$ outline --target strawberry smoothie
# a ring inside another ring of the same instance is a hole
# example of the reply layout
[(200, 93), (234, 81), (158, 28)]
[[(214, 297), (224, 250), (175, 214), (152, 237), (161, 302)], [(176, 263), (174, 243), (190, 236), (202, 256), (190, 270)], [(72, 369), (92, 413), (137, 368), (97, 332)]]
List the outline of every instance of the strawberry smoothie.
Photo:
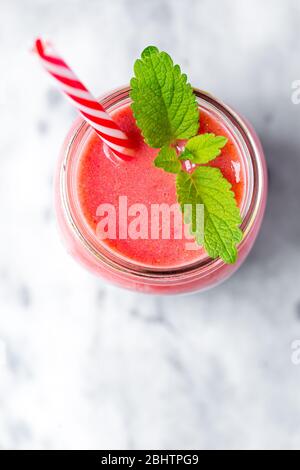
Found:
[[(130, 162), (107, 157), (108, 150), (103, 147), (103, 143), (95, 133), (91, 133), (82, 150), (78, 173), (78, 197), (83, 214), (90, 228), (96, 233), (97, 224), (100, 219), (96, 214), (100, 204), (111, 204), (116, 208), (117, 234), (119, 233), (119, 215), (118, 211), (119, 197), (125, 195), (128, 199), (128, 207), (134, 204), (142, 203), (147, 207), (147, 214), (151, 215), (151, 204), (166, 204), (170, 206), (176, 203), (175, 175), (166, 172), (154, 166), (153, 162), (158, 152), (146, 144), (135, 122), (130, 105), (127, 104), (112, 114), (114, 120), (126, 134), (130, 137), (134, 144), (136, 155)], [(199, 259), (204, 253), (204, 249), (199, 249), (195, 243), (195, 250), (186, 250), (187, 238), (174, 239), (174, 224), (170, 225), (170, 239), (152, 239), (149, 227), (149, 239), (132, 239), (128, 237), (122, 240), (118, 236), (114, 239), (107, 239), (103, 242), (110, 248), (121, 255), (142, 265), (171, 268), (181, 266)], [(244, 193), (244, 169), (240, 151), (231, 134), (214, 116), (201, 109), (199, 133), (212, 133), (228, 137), (228, 142), (218, 158), (212, 161), (211, 165), (219, 168), (232, 185), (238, 205), (242, 205)]]
[[(66, 139), (61, 155), (56, 178), (56, 206), (59, 225), (67, 248), (75, 258), (95, 274), (120, 286), (142, 292), (170, 294), (191, 292), (209, 288), (223, 281), (236, 271), (246, 258), (257, 236), (264, 213), (267, 191), (267, 174), (262, 148), (253, 128), (230, 108), (204, 92), (194, 90), (199, 106), (200, 134), (209, 133), (226, 136), (228, 140), (220, 155), (209, 164), (217, 167), (230, 182), (243, 219), (242, 228), (245, 237), (238, 247), (238, 261), (233, 265), (226, 264), (220, 259), (211, 260), (202, 248), (195, 250), (186, 249), (186, 239), (175, 239), (172, 223), (169, 239), (141, 239), (123, 238), (118, 236), (119, 223), (118, 218), (119, 196), (126, 196), (128, 207), (142, 202), (151, 214), (150, 205), (166, 203), (170, 206), (176, 203), (175, 181), (176, 176), (154, 166), (153, 162), (158, 151), (146, 145), (135, 123), (130, 106), (129, 88), (122, 88), (102, 97), (101, 102), (121, 128), (134, 141), (136, 156), (129, 162), (115, 158), (90, 127), (80, 119), (75, 122)], [(97, 235), (97, 229), (100, 218), (96, 209), (102, 204), (110, 204), (116, 208), (117, 238), (101, 240)]]

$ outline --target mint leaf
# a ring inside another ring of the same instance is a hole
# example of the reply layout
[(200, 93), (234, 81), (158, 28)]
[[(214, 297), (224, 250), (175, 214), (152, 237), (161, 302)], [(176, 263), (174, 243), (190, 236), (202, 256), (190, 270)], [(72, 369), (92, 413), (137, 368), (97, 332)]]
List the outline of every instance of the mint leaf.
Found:
[(168, 172), (177, 174), (181, 169), (182, 168), (181, 164), (179, 160), (175, 149), (171, 147), (166, 146), (161, 149), (156, 158), (154, 161), (154, 165), (159, 168), (161, 168)]
[(134, 69), (135, 77), (130, 81), (131, 88), (132, 110), (138, 126), (141, 130), (145, 140), (148, 145), (154, 148), (160, 148), (166, 145), (173, 143), (178, 139), (188, 139), (197, 134), (199, 126), (199, 114), (197, 102), (191, 86), (187, 81), (186, 75), (181, 73), (180, 66), (174, 65), (170, 56), (165, 52), (160, 52), (155, 46), (149, 46), (143, 52), (140, 59), (135, 62)]
[(142, 60), (143, 59), (150, 56), (153, 53), (159, 53), (159, 51), (157, 47), (155, 46), (150, 46), (146, 47), (143, 51), (141, 55)]
[(184, 150), (180, 156), (180, 160), (190, 160), (192, 163), (205, 164), (214, 159), (221, 153), (221, 149), (227, 144), (228, 139), (222, 136), (217, 136), (212, 133), (206, 133), (194, 137), (189, 140), (186, 144)]
[[(177, 197), (183, 211), (185, 204), (190, 204), (194, 207), (198, 204), (204, 204), (204, 247), (211, 258), (221, 257), (225, 263), (231, 264), (236, 262), (237, 258), (237, 245), (242, 239), (242, 233), (239, 227), (241, 223), (241, 218), (230, 183), (224, 177), (219, 169), (210, 167), (198, 167), (192, 174), (181, 171), (178, 173), (176, 181)], [(197, 228), (192, 218), (192, 231)]]

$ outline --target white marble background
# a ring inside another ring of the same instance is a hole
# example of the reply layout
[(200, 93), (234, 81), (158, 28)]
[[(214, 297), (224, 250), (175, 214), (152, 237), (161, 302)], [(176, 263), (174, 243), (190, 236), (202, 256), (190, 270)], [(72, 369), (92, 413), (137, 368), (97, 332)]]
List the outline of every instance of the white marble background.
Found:
[[(300, 368), (291, 363), (291, 342), (300, 337), (300, 220), (299, 216), (300, 186), (300, 107), (291, 103), (291, 82), (300, 78), (300, 4), (298, 0), (63, 0), (0, 0), (0, 348), (0, 448), (26, 449), (85, 448), (107, 449), (164, 448), (173, 449), (300, 448)], [(65, 253), (56, 230), (52, 199), (54, 169), (61, 142), (75, 115), (68, 103), (58, 94), (29, 51), (33, 40), (38, 35), (50, 37), (94, 92), (99, 93), (129, 81), (133, 62), (146, 45), (155, 44), (168, 51), (183, 67), (192, 82), (224, 99), (252, 121), (262, 138), (270, 171), (270, 197), (264, 226), (252, 254), (237, 275), (216, 290), (188, 297), (147, 297), (110, 287), (81, 268)]]

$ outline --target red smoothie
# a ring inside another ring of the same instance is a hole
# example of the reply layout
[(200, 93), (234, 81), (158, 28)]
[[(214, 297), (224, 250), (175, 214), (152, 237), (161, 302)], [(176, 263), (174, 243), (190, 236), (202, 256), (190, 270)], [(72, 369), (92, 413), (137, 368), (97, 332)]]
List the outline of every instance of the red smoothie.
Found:
[[(77, 190), (79, 203), (85, 219), (90, 229), (95, 233), (100, 217), (96, 215), (99, 204), (111, 204), (116, 208), (117, 234), (119, 229), (118, 216), (119, 196), (127, 196), (128, 206), (138, 203), (143, 203), (151, 214), (150, 205), (164, 203), (171, 205), (176, 203), (175, 176), (155, 167), (153, 163), (158, 151), (146, 145), (136, 124), (129, 104), (117, 109), (113, 114), (114, 119), (125, 132), (133, 141), (136, 149), (136, 156), (132, 161), (124, 162), (118, 159), (111, 159), (107, 157), (107, 152), (98, 136), (93, 131), (84, 144), (81, 153), (77, 175)], [(173, 226), (171, 225), (170, 239), (151, 239), (150, 234), (148, 239), (119, 239), (106, 239), (99, 242), (120, 255), (134, 262), (144, 266), (170, 268), (186, 265), (200, 259), (205, 255), (204, 249), (186, 250), (186, 238), (174, 239)], [(218, 167), (231, 184), (238, 204), (240, 208), (243, 202), (245, 189), (245, 170), (239, 148), (234, 138), (226, 127), (211, 113), (201, 108), (199, 134), (211, 133), (228, 137), (228, 142), (222, 150), (221, 155), (211, 162), (211, 166)]]
[[(169, 239), (142, 239), (122, 238), (100, 240), (98, 231), (101, 214), (97, 216), (97, 210), (101, 204), (109, 204), (118, 210), (119, 196), (126, 196), (129, 209), (134, 203), (143, 204), (147, 209), (152, 204), (164, 204), (168, 207), (176, 203), (175, 176), (155, 167), (153, 163), (158, 151), (150, 148), (145, 144), (133, 118), (130, 106), (130, 87), (124, 87), (104, 95), (100, 101), (122, 128), (135, 141), (136, 155), (132, 161), (125, 162), (107, 154), (107, 149), (89, 126), (80, 119), (76, 119), (65, 140), (57, 168), (55, 187), (57, 217), (62, 236), (68, 250), (75, 259), (96, 275), (117, 285), (137, 291), (155, 294), (174, 294), (201, 291), (214, 286), (229, 278), (245, 260), (255, 241), (262, 222), (267, 196), (267, 171), (261, 143), (251, 125), (228, 106), (205, 92), (194, 89), (200, 111), (200, 134), (209, 132), (228, 137), (228, 142), (217, 159), (210, 163), (218, 167), (230, 182), (241, 211), (244, 236), (238, 247), (238, 258), (236, 264), (226, 264), (219, 258), (211, 260), (203, 249), (187, 250), (186, 240), (172, 238), (172, 229)], [(182, 220), (182, 215), (178, 208), (177, 216)]]

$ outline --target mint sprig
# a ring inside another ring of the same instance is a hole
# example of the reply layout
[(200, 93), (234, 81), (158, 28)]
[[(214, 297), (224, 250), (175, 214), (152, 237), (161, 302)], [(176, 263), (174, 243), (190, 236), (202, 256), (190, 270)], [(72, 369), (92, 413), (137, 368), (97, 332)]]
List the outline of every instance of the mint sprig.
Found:
[(150, 46), (142, 52), (141, 58), (136, 61), (134, 65), (135, 77), (130, 81), (131, 89), (132, 109), (138, 126), (141, 130), (146, 142), (150, 147), (159, 148), (172, 143), (179, 139), (188, 139), (198, 133), (199, 124), (199, 113), (196, 98), (193, 92), (191, 85), (187, 83), (187, 76), (181, 73), (180, 66), (174, 65), (170, 56), (164, 52), (160, 52), (155, 46)]
[(180, 160), (190, 160), (192, 163), (205, 164), (219, 156), (222, 148), (226, 145), (228, 139), (222, 136), (216, 136), (212, 133), (205, 133), (192, 138), (187, 142), (184, 150), (180, 156)]
[[(199, 127), (199, 112), (196, 98), (187, 79), (186, 75), (182, 74), (178, 65), (174, 65), (169, 55), (153, 46), (149, 46), (143, 52), (140, 59), (135, 62), (134, 68), (135, 76), (131, 81), (131, 95), (133, 112), (138, 126), (141, 130), (147, 144), (152, 147), (161, 149), (154, 161), (155, 166), (176, 175), (176, 189), (178, 201), (184, 213), (186, 205), (192, 209), (189, 218), (185, 217), (185, 223), (189, 222), (191, 232), (199, 244), (203, 244), (208, 254), (212, 258), (221, 257), (225, 263), (235, 263), (237, 259), (237, 245), (241, 242), (243, 235), (239, 227), (242, 221), (231, 185), (219, 169), (208, 166), (199, 166), (205, 165), (220, 155), (222, 149), (227, 143), (226, 137), (209, 133), (197, 135)], [(204, 208), (204, 236), (198, 230), (195, 216), (198, 204), (202, 204)], [(178, 156), (175, 148), (177, 140), (187, 140), (183, 152)], [(197, 166), (191, 171), (185, 171), (181, 161), (188, 161)]]

